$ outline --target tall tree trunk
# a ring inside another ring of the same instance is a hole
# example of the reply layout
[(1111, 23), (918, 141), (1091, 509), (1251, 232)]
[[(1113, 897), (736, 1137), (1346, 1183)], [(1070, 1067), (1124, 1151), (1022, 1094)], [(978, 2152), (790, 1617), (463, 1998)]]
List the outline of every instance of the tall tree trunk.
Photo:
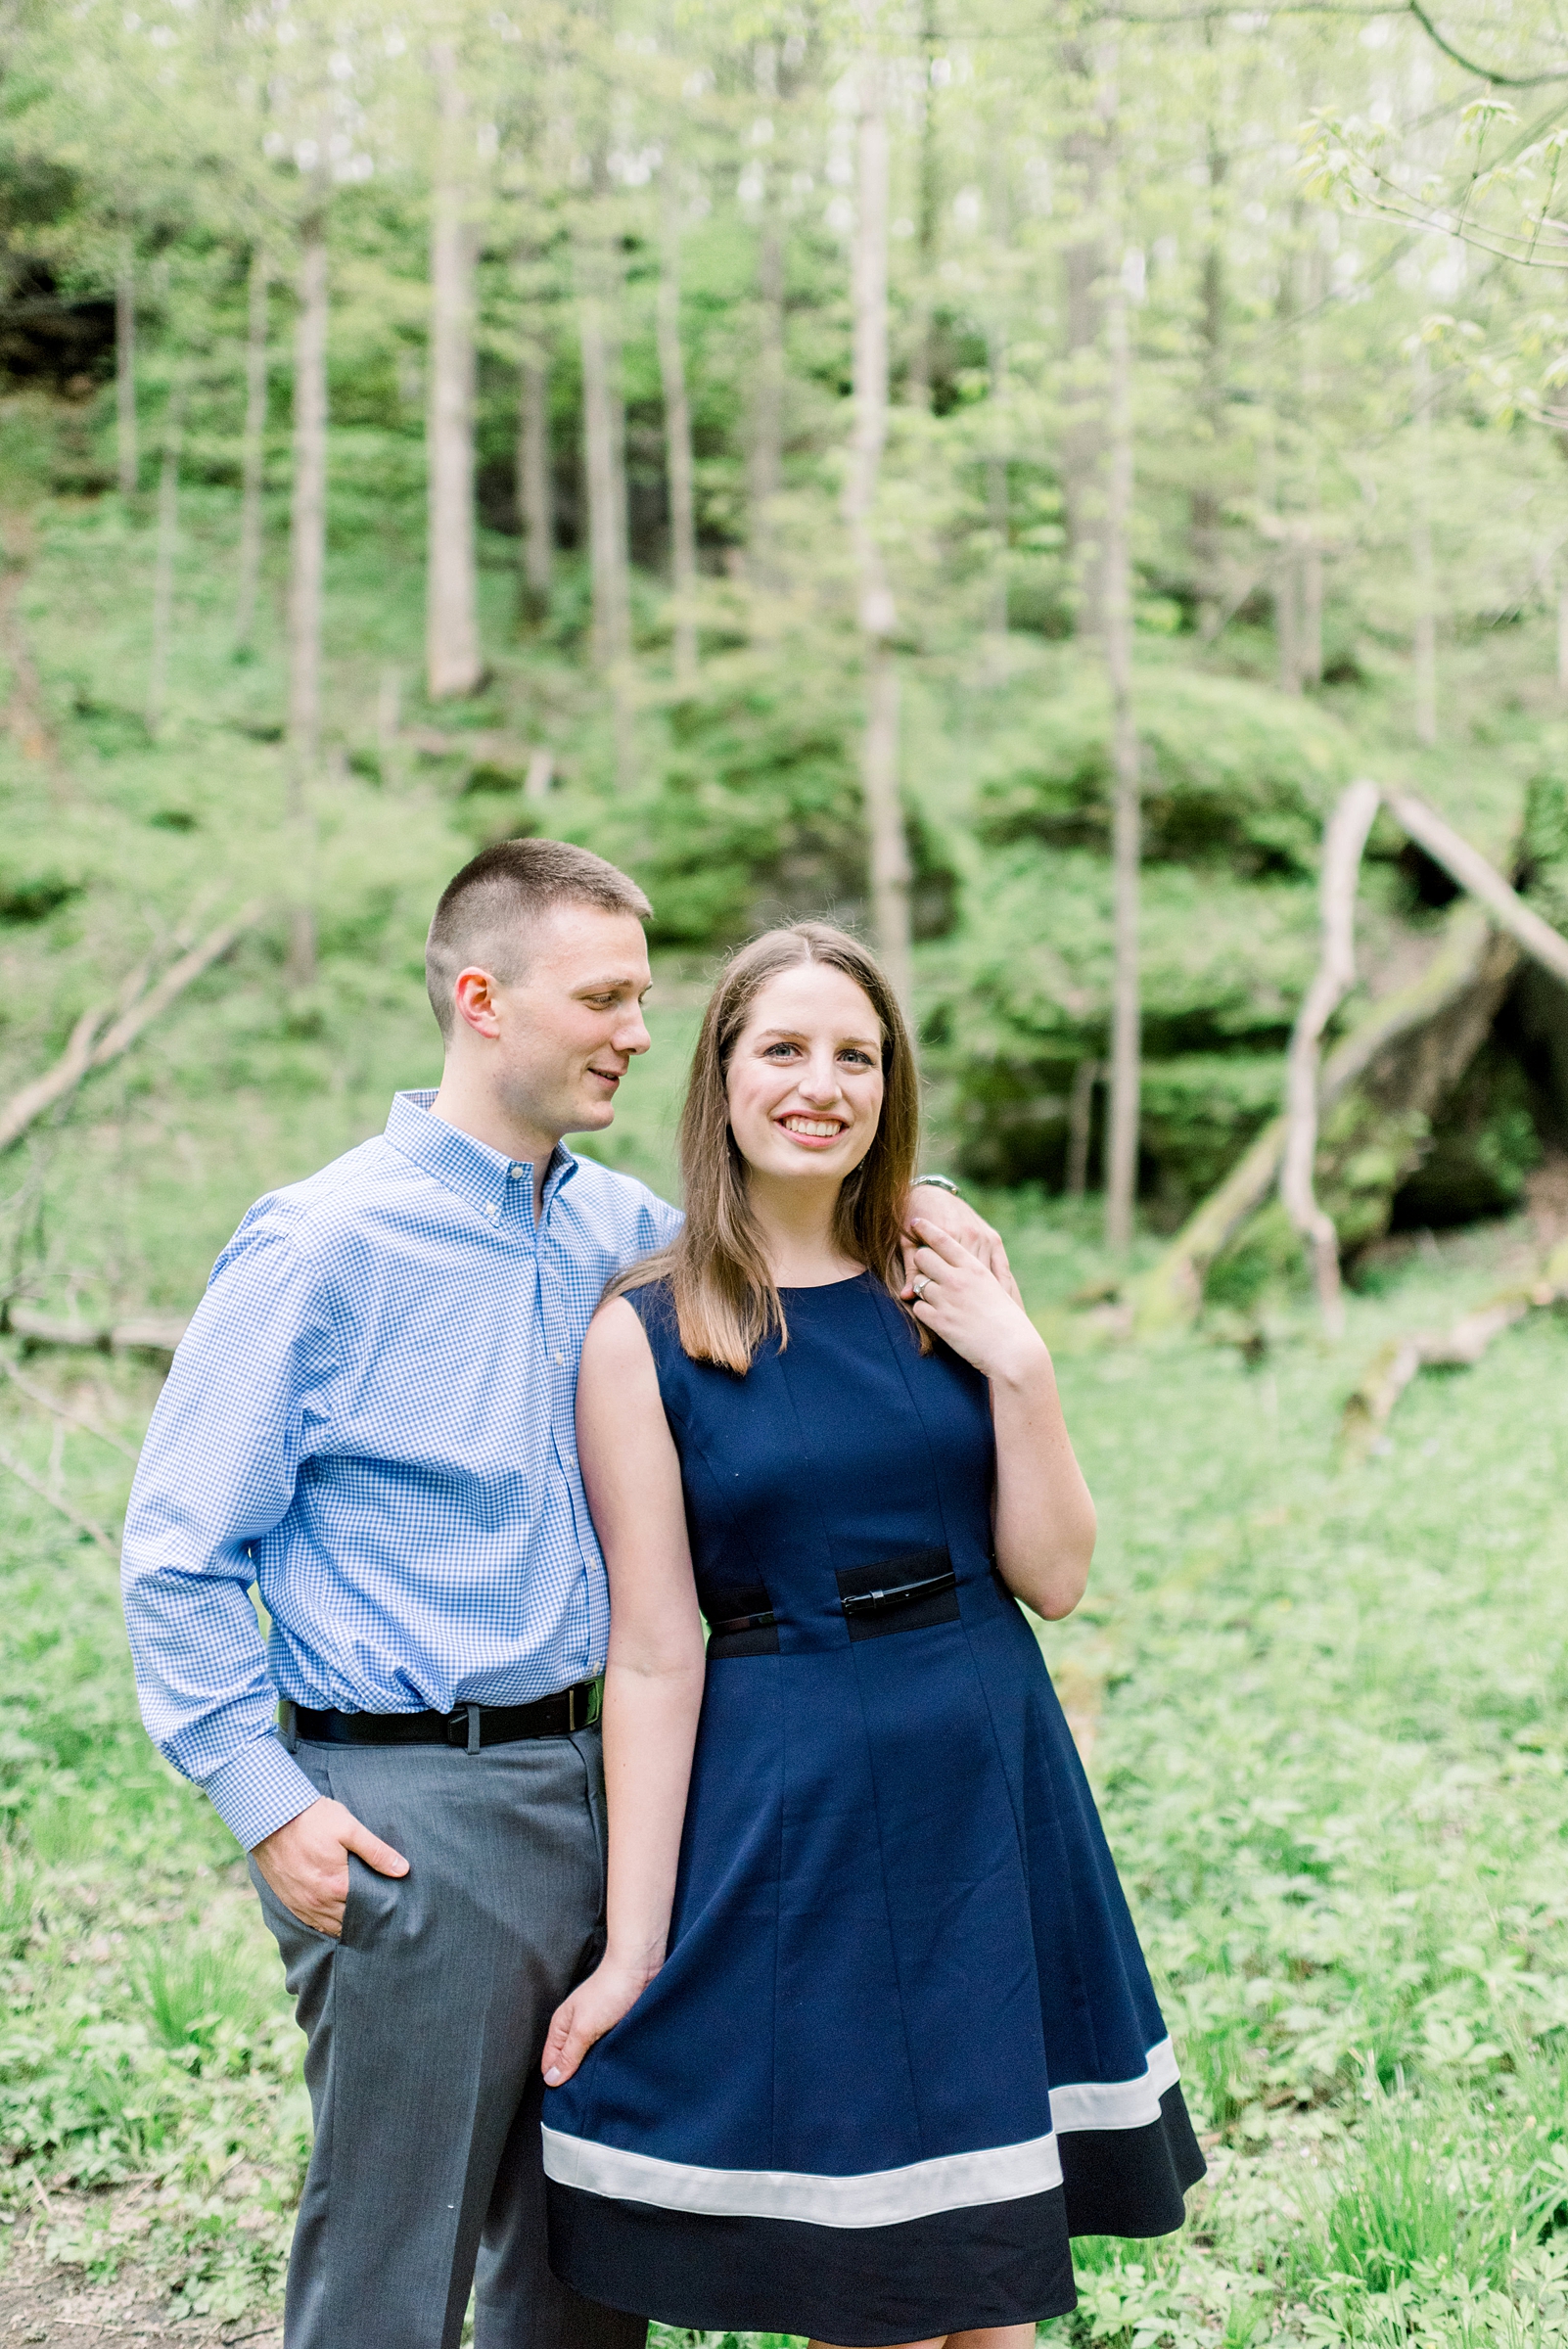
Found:
[(1414, 471), (1411, 551), (1415, 611), (1413, 653), (1414, 734), (1419, 745), (1432, 748), (1437, 742), (1436, 692), (1436, 591), (1431, 521), (1432, 471), (1431, 386), (1429, 358), (1425, 344), (1417, 342), (1412, 366)]
[(888, 227), (889, 157), (883, 63), (875, 51), (875, 0), (861, 0), (866, 51), (860, 65), (857, 170), (857, 215), (853, 254), (853, 435), (845, 499), (858, 580), (858, 616), (867, 678), (867, 710), (862, 754), (862, 779), (869, 845), (873, 921), (879, 952), (890, 982), (906, 1009), (911, 999), (910, 868), (899, 783), (899, 679), (892, 638), (897, 615), (876, 532), (876, 505), (886, 430), (888, 392)]
[(522, 527), (524, 605), (529, 616), (538, 620), (548, 611), (551, 593), (554, 550), (553, 487), (550, 443), (550, 397), (548, 353), (540, 343), (526, 347), (520, 369), (520, 405), (517, 458), (517, 500)]
[(428, 548), (426, 660), (428, 692), (433, 700), (472, 694), (484, 675), (479, 634), (474, 472), (476, 235), (469, 211), (471, 196), (464, 145), (469, 108), (451, 44), (438, 41), (430, 51), (439, 113), (437, 170), (432, 202)]
[(916, 255), (918, 278), (915, 296), (915, 329), (907, 380), (909, 405), (925, 410), (931, 408), (935, 327), (935, 276), (940, 206), (940, 158), (936, 91), (932, 72), (941, 38), (941, 23), (936, 0), (924, 0), (921, 29), (921, 56), (924, 69), (918, 171), (918, 207)]
[(130, 238), (121, 239), (115, 281), (115, 363), (117, 469), (119, 494), (127, 500), (136, 494), (139, 479), (136, 392), (136, 324), (134, 253)]
[[(1209, 201), (1200, 278), (1199, 325), (1201, 347), (1199, 404), (1204, 428), (1203, 474), (1190, 492), (1189, 523), (1199, 635), (1205, 642), (1212, 639), (1220, 627), (1224, 594), (1222, 483), (1222, 452), (1226, 427), (1225, 372), (1226, 290), (1223, 197), (1229, 159), (1211, 115), (1206, 135), (1206, 163)], [(1203, 32), (1206, 47), (1212, 51), (1217, 37), (1213, 20), (1205, 19)]]
[(1107, 253), (1103, 205), (1107, 146), (1098, 59), (1076, 39), (1062, 47), (1072, 123), (1063, 146), (1078, 220), (1063, 252), (1066, 320), (1066, 364), (1060, 446), (1060, 470), (1079, 631), (1087, 635), (1097, 632), (1104, 608), (1103, 546), (1105, 524), (1105, 325)]
[(690, 415), (680, 324), (679, 225), (676, 193), (671, 185), (666, 192), (661, 271), (657, 299), (657, 334), (665, 415), (674, 628), (673, 662), (676, 684), (687, 689), (695, 682), (699, 661), (695, 606), (696, 561), (693, 459)]
[(152, 644), (145, 715), (148, 735), (156, 740), (161, 730), (164, 705), (168, 653), (172, 630), (174, 571), (178, 530), (178, 479), (187, 387), (181, 371), (171, 389), (164, 419), (158, 498), (153, 609)]
[(783, 228), (773, 177), (770, 173), (760, 236), (758, 283), (758, 351), (754, 387), (748, 491), (748, 538), (754, 583), (764, 596), (776, 592), (780, 584), (774, 506), (781, 489), (786, 370), (785, 334), (785, 253)]
[(595, 661), (611, 691), (617, 776), (623, 788), (632, 781), (631, 624), (619, 316), (621, 265), (613, 216), (604, 190), (602, 161), (594, 173), (599, 184), (578, 253), (578, 305), (582, 383), (583, 437)]
[(1130, 342), (1128, 293), (1120, 274), (1107, 281), (1106, 325), (1108, 456), (1104, 538), (1102, 632), (1113, 710), (1113, 770), (1114, 962), (1105, 1237), (1112, 1250), (1127, 1252), (1132, 1238), (1140, 1117), (1140, 1002), (1139, 956), (1140, 818), (1139, 757), (1132, 694), (1130, 531), (1133, 479)]
[[(1269, 473), (1276, 529), (1272, 576), (1278, 688), (1286, 695), (1299, 696), (1302, 688), (1301, 533), (1295, 496), (1294, 464), (1300, 420), (1288, 381), (1277, 400), (1268, 438)], [(1297, 254), (1292, 252), (1285, 257), (1275, 308), (1276, 320), (1285, 334), (1299, 334), (1298, 318)], [(1293, 231), (1299, 236), (1301, 206), (1294, 205), (1291, 215)]]
[(1274, 576), (1277, 680), (1281, 693), (1299, 697), (1302, 689), (1301, 550), (1296, 521), (1289, 515), (1279, 516), (1282, 534), (1277, 543)]
[(1006, 338), (999, 318), (992, 318), (988, 339), (990, 431), (992, 443), (987, 462), (988, 518), (992, 548), (992, 571), (987, 628), (997, 646), (1004, 647), (1008, 629), (1008, 593), (1009, 498), (1005, 416)]
[(1322, 393), (1319, 315), (1324, 296), (1323, 263), (1321, 250), (1314, 246), (1307, 257), (1305, 288), (1307, 317), (1304, 332), (1302, 394), (1306, 457), (1305, 472), (1305, 525), (1300, 557), (1301, 570), (1299, 668), (1303, 684), (1320, 685), (1323, 668), (1323, 565), (1320, 462), (1316, 422)]
[(247, 394), (242, 446), (242, 500), (235, 627), (236, 650), (249, 651), (254, 630), (262, 547), (262, 502), (268, 381), (268, 266), (260, 242), (253, 247), (249, 274), (249, 305), (246, 367)]
[(625, 662), (629, 649), (629, 604), (623, 496), (617, 478), (623, 462), (618, 431), (616, 299), (619, 291), (617, 261), (604, 221), (593, 217), (579, 254), (579, 319), (584, 454), (593, 611), (593, 651), (598, 668), (612, 673)]
[[(294, 434), (290, 545), (288, 742), (291, 819), (300, 834), (300, 870), (308, 870), (307, 793), (319, 763), (327, 463), (327, 356), (329, 299), (325, 190), (300, 226), (299, 307), (295, 343)], [(314, 910), (306, 896), (294, 905), (288, 977), (296, 987), (312, 983), (315, 965)]]

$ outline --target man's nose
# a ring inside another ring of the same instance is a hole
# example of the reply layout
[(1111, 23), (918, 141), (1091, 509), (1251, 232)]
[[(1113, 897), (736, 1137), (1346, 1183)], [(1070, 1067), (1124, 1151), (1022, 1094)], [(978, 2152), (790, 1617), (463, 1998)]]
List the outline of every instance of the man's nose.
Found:
[(636, 1007), (618, 1030), (613, 1039), (614, 1049), (635, 1055), (649, 1050), (652, 1040), (640, 1008)]

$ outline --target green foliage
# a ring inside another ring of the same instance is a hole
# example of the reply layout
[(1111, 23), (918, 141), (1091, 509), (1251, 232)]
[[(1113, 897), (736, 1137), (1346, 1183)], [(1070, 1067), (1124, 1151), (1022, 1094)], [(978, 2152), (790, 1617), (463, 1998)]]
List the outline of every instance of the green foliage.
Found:
[[(1145, 854), (1151, 860), (1222, 865), (1229, 872), (1307, 874), (1315, 870), (1324, 812), (1351, 772), (1352, 743), (1323, 713), (1257, 685), (1162, 662), (1142, 669), (1133, 687), (1143, 765)], [(1108, 843), (1111, 792), (1110, 701), (1102, 668), (1080, 655), (1063, 657), (1056, 689), (987, 752), (977, 780), (976, 818), (981, 837), (998, 844), (1029, 837), (1059, 845)]]
[[(1258, 881), (1177, 865), (1156, 866), (1144, 873), (1141, 955), (1145, 1006), (1144, 1188), (1168, 1221), (1209, 1186), (1281, 1102), (1283, 1043), (1315, 961), (1314, 894), (1301, 882)], [(945, 970), (939, 999), (964, 1166), (983, 1179), (1008, 1181), (1037, 1176), (1059, 1185), (1066, 1157), (1071, 1090), (1076, 1067), (1107, 1053), (1113, 951), (1109, 871), (1092, 851), (1022, 844), (990, 857), (969, 886), (986, 912), (960, 941)]]
[[(772, 920), (824, 912), (854, 918), (864, 905), (866, 845), (857, 767), (861, 719), (855, 671), (845, 662), (737, 652), (710, 660), (698, 689), (666, 705), (655, 780), (645, 792), (612, 806), (585, 810), (576, 828), (637, 871), (654, 902), (656, 938), (677, 944), (728, 943)], [(930, 819), (911, 808), (908, 817), (916, 936), (941, 937), (952, 926), (957, 879)]]

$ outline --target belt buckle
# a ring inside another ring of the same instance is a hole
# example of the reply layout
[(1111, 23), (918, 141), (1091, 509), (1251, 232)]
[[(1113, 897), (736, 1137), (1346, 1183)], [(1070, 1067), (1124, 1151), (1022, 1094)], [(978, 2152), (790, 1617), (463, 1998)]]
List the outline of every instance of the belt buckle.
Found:
[(568, 1692), (569, 1704), (569, 1728), (574, 1731), (593, 1726), (599, 1720), (603, 1681), (596, 1680), (576, 1684)]
[(469, 1744), (470, 1734), (469, 1715), (471, 1708), (466, 1705), (455, 1706), (446, 1716), (444, 1723), (445, 1742), (449, 1748), (464, 1748)]

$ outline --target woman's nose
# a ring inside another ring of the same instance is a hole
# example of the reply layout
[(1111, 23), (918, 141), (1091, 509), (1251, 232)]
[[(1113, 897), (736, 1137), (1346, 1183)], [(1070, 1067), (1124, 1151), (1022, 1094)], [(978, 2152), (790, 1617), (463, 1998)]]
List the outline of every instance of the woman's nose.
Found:
[(799, 1080), (799, 1089), (812, 1101), (827, 1102), (837, 1099), (841, 1088), (837, 1067), (830, 1061), (824, 1064), (811, 1064)]

